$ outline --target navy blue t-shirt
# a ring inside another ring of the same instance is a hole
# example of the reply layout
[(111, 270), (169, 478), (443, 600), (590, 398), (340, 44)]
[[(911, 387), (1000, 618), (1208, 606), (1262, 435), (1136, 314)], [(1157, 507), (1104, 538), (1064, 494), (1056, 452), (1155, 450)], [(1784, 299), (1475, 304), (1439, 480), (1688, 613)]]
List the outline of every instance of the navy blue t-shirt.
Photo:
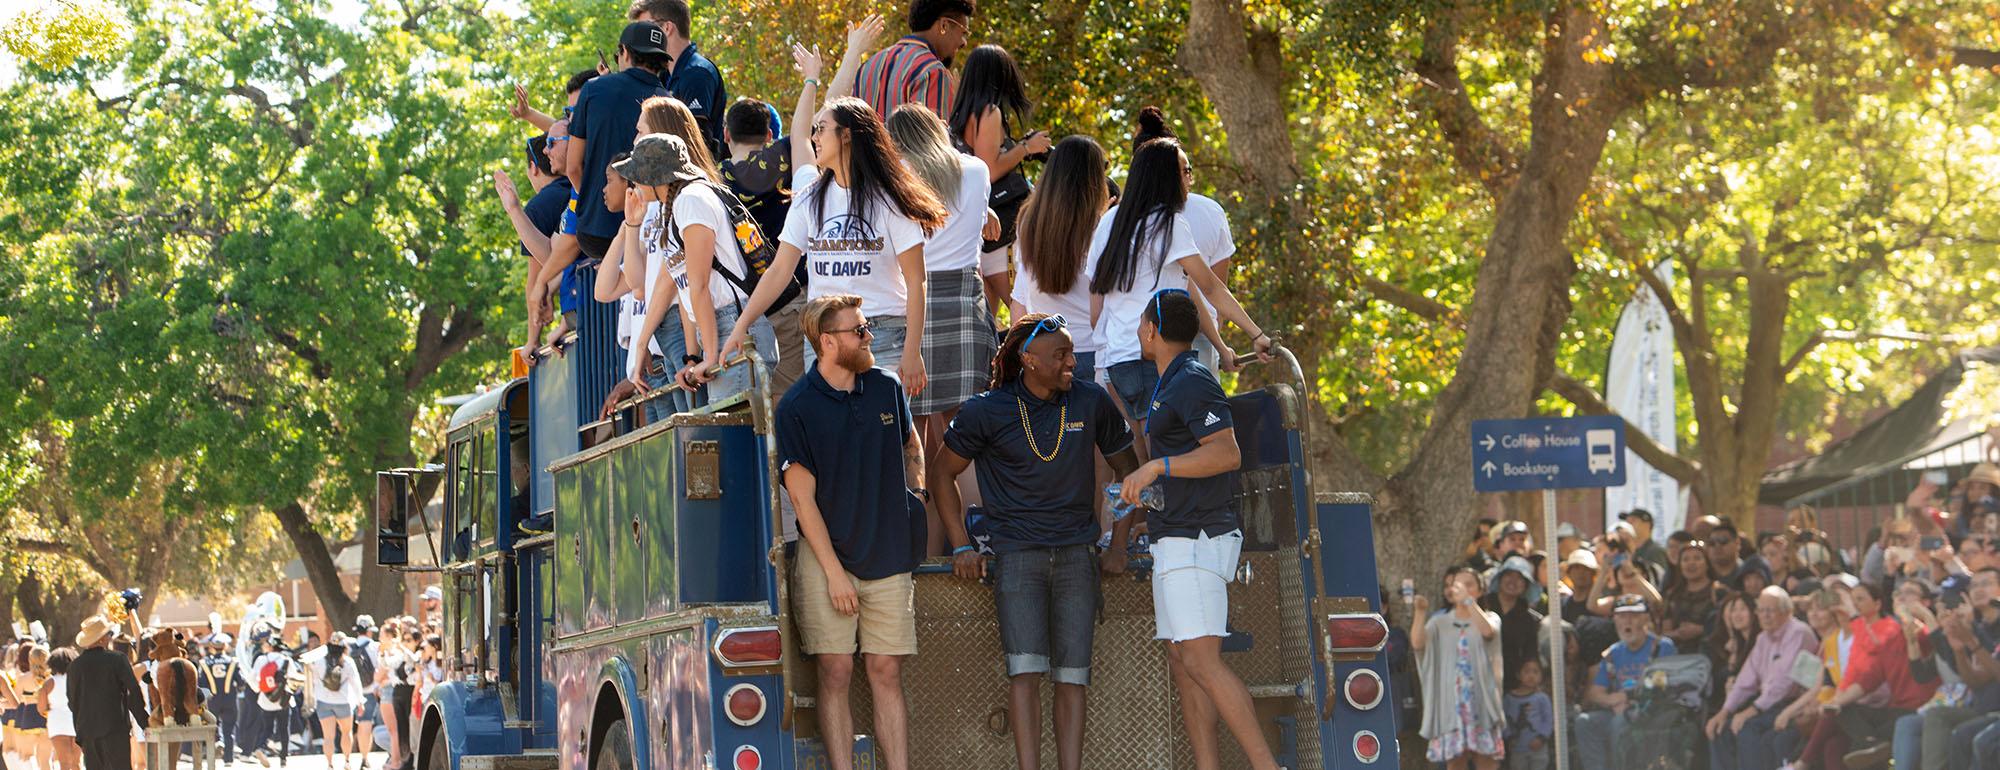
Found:
[(670, 94), (685, 104), (698, 120), (712, 154), (723, 155), (723, 124), (725, 111), (729, 104), (722, 76), (714, 63), (699, 53), (695, 44), (690, 43), (675, 60), (665, 85)]
[[(1193, 451), (1200, 446), (1200, 439), (1234, 426), (1223, 390), (1214, 374), (1197, 360), (1192, 349), (1176, 357), (1159, 381), (1153, 395), (1146, 427), (1152, 457), (1173, 457)], [(1204, 533), (1214, 536), (1224, 534), (1240, 527), (1233, 506), (1233, 476), (1227, 473), (1205, 478), (1164, 477), (1165, 509), (1148, 515), (1148, 532), (1154, 539), (1171, 536), (1192, 538)]]
[[(964, 403), (944, 435), (944, 444), (959, 456), (976, 461), (977, 477), (990, 525), (992, 549), (1000, 552), (1095, 543), (1101, 533), (1094, 512), (1095, 482), (1094, 450), (1109, 455), (1130, 447), (1133, 439), (1125, 421), (1102, 386), (1081, 380), (1049, 401), (1039, 399), (1019, 379), (976, 396)], [(1033, 446), (1028, 439), (1028, 430), (1033, 430)], [(1020, 415), (1025, 407), (1028, 426)]]
[(913, 571), (925, 552), (927, 531), (923, 504), (906, 487), (903, 445), (915, 428), (901, 384), (878, 368), (859, 374), (852, 393), (833, 388), (814, 366), (786, 393), (777, 408), (779, 458), (784, 469), (796, 464), (811, 472), (816, 480), (815, 500), (841, 564), (858, 579), (873, 580)]
[(578, 233), (608, 239), (616, 236), (623, 214), (609, 211), (603, 206), (603, 191), (608, 163), (615, 155), (630, 151), (636, 136), (642, 103), (649, 98), (668, 94), (659, 76), (634, 66), (620, 72), (592, 79), (581, 88), (569, 128), (570, 136), (586, 140), (586, 150), (576, 211)]
[[(562, 216), (568, 205), (572, 190), (571, 184), (566, 176), (559, 176), (555, 180), (538, 191), (523, 206), (524, 213), (537, 230), (545, 235), (554, 233), (560, 225)], [(522, 250), (523, 255), (530, 255), (528, 250), (524, 244)]]

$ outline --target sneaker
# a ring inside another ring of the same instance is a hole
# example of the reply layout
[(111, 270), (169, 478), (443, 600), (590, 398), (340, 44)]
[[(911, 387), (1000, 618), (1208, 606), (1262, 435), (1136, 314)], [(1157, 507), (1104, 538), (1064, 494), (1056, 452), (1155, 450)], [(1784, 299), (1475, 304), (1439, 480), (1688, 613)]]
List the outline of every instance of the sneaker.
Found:
[(1892, 747), (1889, 741), (1882, 741), (1865, 747), (1851, 751), (1844, 756), (1843, 761), (1850, 770), (1872, 770), (1886, 766), (1891, 758)]

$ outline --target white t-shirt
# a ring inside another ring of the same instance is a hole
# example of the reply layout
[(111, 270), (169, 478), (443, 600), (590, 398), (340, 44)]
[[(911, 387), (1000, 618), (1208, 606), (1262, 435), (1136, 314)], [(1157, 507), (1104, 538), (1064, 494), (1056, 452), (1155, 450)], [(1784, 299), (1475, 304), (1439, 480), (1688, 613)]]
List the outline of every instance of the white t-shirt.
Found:
[[(1209, 197), (1197, 194), (1190, 194), (1182, 214), (1188, 223), (1195, 243), (1202, 255), (1204, 263), (1212, 268), (1218, 263), (1232, 257), (1236, 250), (1227, 216), (1221, 204)], [(1211, 316), (1216, 315), (1215, 306), (1204, 297), (1204, 302)]]
[[(634, 293), (628, 292), (619, 298), (620, 310), (616, 330), (616, 341), (620, 348), (626, 351), (626, 372), (628, 377), (637, 377), (641, 373), (637, 371), (639, 356), (630, 339), (643, 328), (647, 303), (639, 300)], [(662, 248), (659, 243), (661, 230), (665, 223), (658, 201), (647, 202), (647, 209), (637, 233), (644, 250), (645, 275), (643, 284), (650, 295), (658, 275)], [(647, 340), (649, 352), (658, 360), (664, 354), (655, 337)]]
[(1019, 259), (1019, 268), (1013, 294), (1028, 313), (1062, 314), (1077, 354), (1101, 350), (1102, 342), (1092, 327), (1090, 313), (1090, 274), (1086, 264), (1079, 264), (1079, 273), (1068, 292), (1061, 294), (1052, 294), (1042, 289), (1040, 279), (1033, 273), (1026, 239), (1016, 241)]
[[(1173, 288), (1186, 289), (1186, 277), (1178, 259), (1200, 255), (1185, 217), (1174, 215), (1170, 227), (1162, 228), (1158, 214), (1148, 218), (1140, 230), (1144, 236), (1138, 248), (1133, 281), (1129, 290), (1114, 290), (1103, 297), (1101, 311), (1093, 327), (1100, 343), (1099, 368), (1142, 359), (1137, 334), (1140, 317), (1153, 295), (1161, 289)], [(1093, 235), (1087, 259), (1086, 275), (1095, 275), (1099, 261), (1105, 251), (1118, 208), (1114, 205), (1101, 216)], [(1167, 239), (1164, 261), (1160, 256), (1158, 239), (1162, 233)]]
[(823, 215), (815, 217), (815, 183), (822, 181), (816, 168), (807, 165), (794, 171), (794, 199), (779, 240), (800, 249), (809, 274), (807, 300), (830, 294), (853, 294), (862, 297), (861, 313), (866, 317), (903, 316), (907, 310), (907, 290), (896, 258), (901, 252), (923, 245), (925, 235), (921, 226), (901, 214), (886, 196), (871, 203), (865, 218), (850, 215), (848, 191), (829, 178), (824, 180)]
[(325, 684), (328, 663), (325, 656), (308, 664), (308, 681), (313, 702), (334, 705), (350, 705), (360, 700), (362, 693), (358, 668), (350, 655), (342, 655), (340, 662), (340, 670), (337, 676), (340, 682), (339, 688), (328, 688)]
[(975, 156), (958, 153), (961, 164), (961, 182), (956, 201), (947, 201), (948, 217), (944, 225), (934, 232), (926, 244), (924, 253), (926, 271), (951, 271), (972, 268), (978, 265), (983, 240), (981, 236), (991, 188), (987, 165)]
[[(682, 240), (668, 244), (671, 253), (665, 262), (679, 292), (686, 293), (689, 279), (684, 254), (677, 244), (684, 243), (687, 228), (698, 225), (708, 227), (715, 235), (715, 263), (725, 267), (738, 277), (747, 277), (747, 269), (725, 205), (718, 197), (718, 189), (707, 185), (689, 185), (673, 202), (673, 224)], [(718, 270), (711, 269), (708, 290), (714, 307), (719, 308), (747, 298)], [(694, 320), (692, 303), (679, 302), (685, 320), (691, 324)]]

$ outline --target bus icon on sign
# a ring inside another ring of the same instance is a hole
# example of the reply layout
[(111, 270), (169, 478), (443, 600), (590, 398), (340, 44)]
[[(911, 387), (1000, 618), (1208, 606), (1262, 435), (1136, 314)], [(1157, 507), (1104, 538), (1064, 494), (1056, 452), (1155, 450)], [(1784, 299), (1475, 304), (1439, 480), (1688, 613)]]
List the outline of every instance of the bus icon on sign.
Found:
[(1616, 431), (1607, 429), (1586, 430), (1585, 439), (1588, 456), (1588, 471), (1593, 475), (1601, 471), (1607, 473), (1615, 473), (1617, 466), (1616, 443)]

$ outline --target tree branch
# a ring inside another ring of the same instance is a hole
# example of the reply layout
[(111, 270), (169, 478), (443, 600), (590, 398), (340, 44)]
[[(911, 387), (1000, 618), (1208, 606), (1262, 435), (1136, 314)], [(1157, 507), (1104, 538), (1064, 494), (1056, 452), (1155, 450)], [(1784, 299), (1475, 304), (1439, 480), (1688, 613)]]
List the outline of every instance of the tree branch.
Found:
[(1811, 352), (1821, 346), (1828, 339), (1822, 330), (1815, 330), (1794, 352), (1790, 354), (1780, 367), (1779, 372), (1780, 381), (1788, 380), (1791, 374)]
[(1362, 287), (1376, 298), (1426, 319), (1447, 323), (1455, 327), (1463, 327), (1463, 320), (1455, 309), (1446, 304), (1374, 277), (1365, 275), (1361, 279)]
[(316, 380), (327, 381), (331, 376), (331, 369), (324, 361), (321, 352), (315, 347), (304, 342), (295, 336), (267, 322), (263, 322), (266, 333), (281, 346), (308, 364), (311, 373)]
[[(1693, 485), (1700, 479), (1701, 467), (1699, 462), (1668, 451), (1627, 419), (1626, 424), (1626, 445), (1650, 465), (1685, 485)], [(1592, 387), (1558, 370), (1550, 380), (1549, 389), (1574, 405), (1583, 413), (1595, 415), (1616, 415), (1616, 413)]]
[(108, 582), (112, 582), (117, 575), (117, 571), (93, 553), (86, 550), (76, 548), (69, 543), (33, 538), (14, 537), (6, 541), (11, 548), (24, 552), (42, 554), (75, 559), (83, 563)]
[(1442, 9), (1433, 15), (1425, 30), (1421, 49), (1413, 67), (1423, 81), (1415, 99), (1435, 120), (1441, 133), (1450, 145), (1453, 159), (1462, 171), (1474, 177), (1497, 199), (1512, 184), (1518, 175), (1518, 160), (1514, 151), (1503, 138), (1489, 126), (1471, 100), (1458, 70), (1458, 7)]
[(2000, 50), (1994, 50), (1965, 47), (1955, 47), (1953, 51), (1953, 65), (1958, 66), (2000, 71)]

